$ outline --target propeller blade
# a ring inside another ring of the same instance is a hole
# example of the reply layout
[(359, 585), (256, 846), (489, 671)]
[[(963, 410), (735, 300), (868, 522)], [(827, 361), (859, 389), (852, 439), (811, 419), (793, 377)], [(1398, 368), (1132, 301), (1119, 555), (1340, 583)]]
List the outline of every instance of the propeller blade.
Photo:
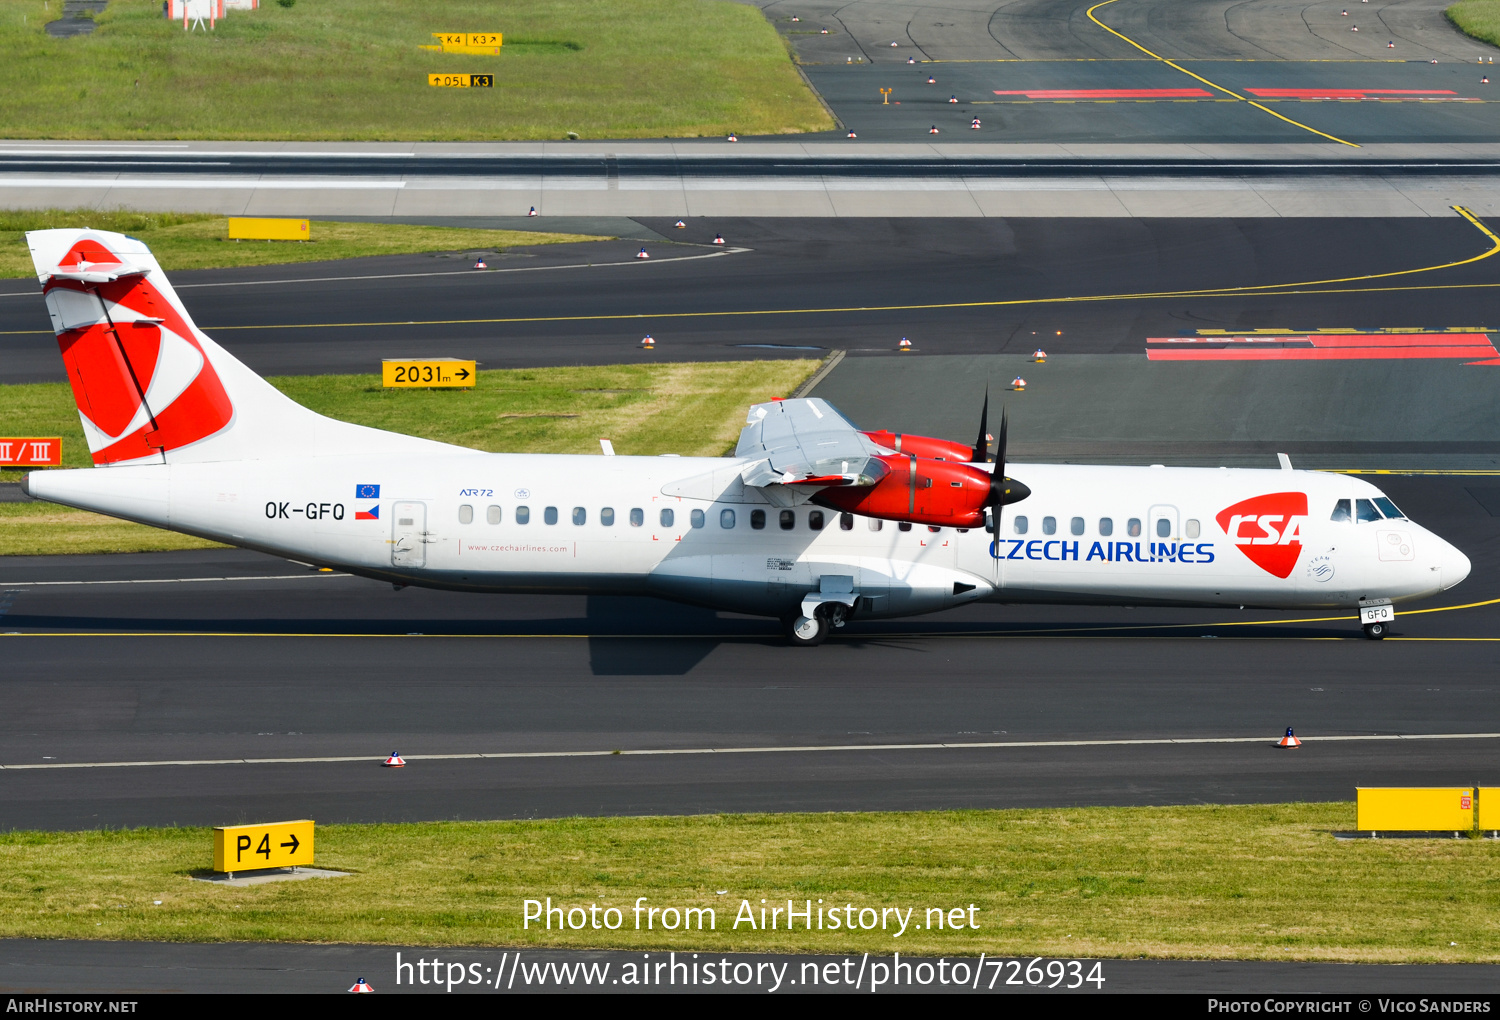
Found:
[(989, 388), (987, 383), (982, 409), (978, 437), (973, 448), (972, 462), (979, 463), (984, 463), (988, 462), (989, 440), (987, 429), (987, 420)]
[(991, 477), (990, 491), (986, 505), (996, 508), (995, 519), (998, 530), (999, 508), (1023, 500), (1031, 494), (1031, 490), (1024, 484), (1005, 476), (1005, 461), (1008, 425), (1008, 417), (1006, 411), (1002, 408), (1002, 419), (996, 454), (995, 467)]

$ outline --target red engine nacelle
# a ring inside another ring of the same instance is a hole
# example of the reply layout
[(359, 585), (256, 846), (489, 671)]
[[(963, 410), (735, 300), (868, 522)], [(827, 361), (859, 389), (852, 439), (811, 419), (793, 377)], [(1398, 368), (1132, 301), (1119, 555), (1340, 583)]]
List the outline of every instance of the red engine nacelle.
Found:
[(875, 458), (890, 467), (889, 473), (873, 486), (823, 489), (813, 498), (813, 502), (831, 509), (889, 520), (965, 528), (980, 527), (984, 521), (984, 511), (990, 490), (991, 477), (989, 473), (970, 464), (908, 456), (887, 455)]
[(922, 458), (961, 463), (970, 463), (973, 455), (972, 448), (960, 443), (929, 437), (894, 433), (887, 430), (862, 433), (868, 438), (880, 445), (901, 453)]

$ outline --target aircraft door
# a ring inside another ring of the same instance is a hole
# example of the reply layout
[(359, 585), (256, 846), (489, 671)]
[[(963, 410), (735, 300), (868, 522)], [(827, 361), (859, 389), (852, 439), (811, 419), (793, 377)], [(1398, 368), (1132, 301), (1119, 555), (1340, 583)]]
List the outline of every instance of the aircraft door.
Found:
[(425, 562), (425, 547), (427, 539), (425, 502), (399, 501), (392, 506), (392, 565), (400, 567), (422, 567)]

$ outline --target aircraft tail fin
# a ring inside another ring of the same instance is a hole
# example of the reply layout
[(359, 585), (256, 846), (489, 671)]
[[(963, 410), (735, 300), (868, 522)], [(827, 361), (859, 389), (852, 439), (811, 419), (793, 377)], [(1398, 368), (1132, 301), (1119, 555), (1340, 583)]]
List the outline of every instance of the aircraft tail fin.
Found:
[(27, 238), (95, 465), (235, 460), (440, 447), (446, 445), (330, 420), (295, 403), (198, 330), (146, 244), (119, 233), (86, 229), (57, 229), (29, 232)]

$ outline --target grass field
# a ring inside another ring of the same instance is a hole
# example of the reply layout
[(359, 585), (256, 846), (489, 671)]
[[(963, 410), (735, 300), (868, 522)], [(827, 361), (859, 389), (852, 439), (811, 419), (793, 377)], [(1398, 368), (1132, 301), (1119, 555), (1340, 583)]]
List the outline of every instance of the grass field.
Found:
[(1462, 0), (1446, 8), (1445, 14), (1449, 21), (1465, 34), (1492, 45), (1500, 46), (1500, 0)]
[[(269, 381), (299, 403), (334, 418), (485, 450), (509, 452), (598, 453), (598, 437), (610, 437), (621, 455), (721, 455), (733, 447), (749, 404), (792, 392), (818, 365), (814, 360), (656, 364), (480, 371), (476, 389), (464, 391), (384, 389), (376, 375), (274, 377)], [(202, 540), (43, 503), (0, 505), (0, 555), (143, 551), (210, 547)], [(87, 467), (90, 461), (71, 391), (66, 383), (0, 386), (0, 435), (61, 435), (65, 467)], [(25, 472), (14, 469), (0, 472), (0, 480), (17, 481)]]
[[(1405, 962), (1467, 962), (1500, 960), (1500, 844), (1476, 840), (1335, 841), (1331, 831), (1353, 827), (1353, 803), (864, 814), (792, 814), (319, 827), (317, 865), (353, 871), (355, 877), (233, 888), (190, 881), (212, 865), (209, 829), (0, 834), (0, 936), (164, 940), (265, 940), (564, 947), (977, 955), (1246, 958)], [(928, 908), (976, 908), (977, 930), (837, 931), (767, 931), (731, 926), (743, 899), (758, 913), (761, 902), (913, 909), (911, 922), (921, 924)], [(555, 905), (620, 907), (627, 920), (621, 930), (522, 930), (522, 900), (551, 897)], [(711, 907), (717, 912), (714, 931), (634, 931), (629, 909), (640, 895), (657, 907)]]
[(309, 242), (232, 242), (227, 239), (227, 218), (203, 214), (104, 212), (84, 210), (37, 210), (29, 211), (0, 211), (0, 278), (34, 277), (36, 272), (23, 236), (30, 230), (89, 227), (124, 233), (145, 242), (166, 271), (285, 264), (382, 255), (465, 250), (497, 251), (516, 246), (600, 240), (596, 237), (558, 233), (450, 228), (413, 225), (312, 221)]
[[(754, 7), (718, 0), (514, 0), (504, 4), (475, 0), (420, 5), (403, 0), (303, 0), (288, 9), (269, 2), (256, 11), (231, 11), (213, 32), (184, 33), (181, 24), (164, 21), (159, 0), (111, 0), (92, 35), (54, 40), (41, 27), (57, 16), (63, 0), (7, 0), (0, 8), (0, 119), (8, 138), (155, 139), (461, 140), (600, 138), (722, 135), (729, 131), (770, 134), (826, 130), (834, 123), (797, 73), (776, 31)], [(500, 56), (464, 56), (423, 51), (433, 32), (502, 32), (505, 43)], [(427, 74), (493, 73), (493, 89), (429, 88)]]

